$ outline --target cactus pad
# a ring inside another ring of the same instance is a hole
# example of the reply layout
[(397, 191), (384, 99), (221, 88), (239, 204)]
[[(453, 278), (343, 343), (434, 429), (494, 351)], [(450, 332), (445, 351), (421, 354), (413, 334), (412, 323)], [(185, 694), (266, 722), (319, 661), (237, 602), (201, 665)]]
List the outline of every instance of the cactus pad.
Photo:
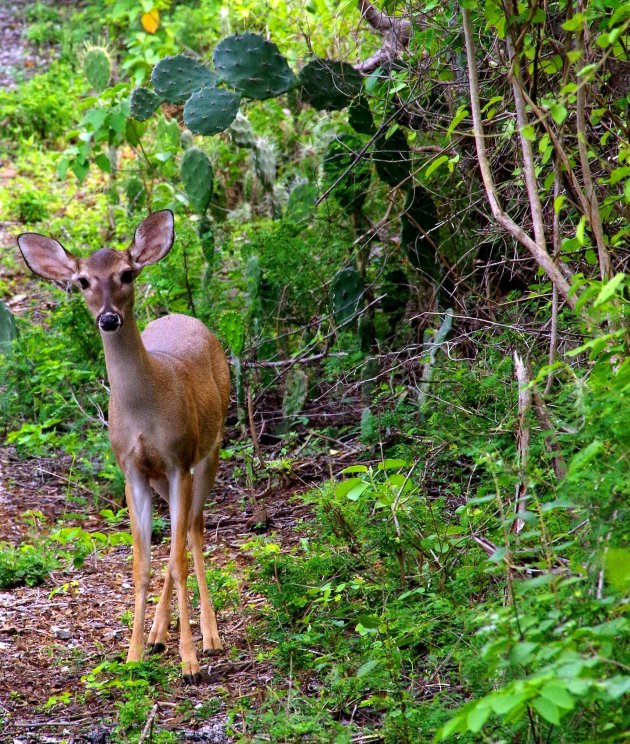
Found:
[(367, 98), (363, 95), (358, 95), (350, 105), (348, 112), (348, 122), (355, 131), (361, 134), (371, 135), (375, 133), (376, 129), (374, 123), (372, 113)]
[(296, 185), (290, 192), (285, 214), (286, 218), (298, 224), (307, 221), (313, 213), (318, 194), (317, 189), (313, 184), (307, 182)]
[(198, 224), (198, 235), (203, 256), (207, 264), (208, 272), (212, 270), (214, 262), (215, 247), (214, 228), (212, 221), (207, 216), (202, 216)]
[(272, 191), (274, 186), (276, 175), (276, 158), (273, 147), (269, 141), (263, 138), (259, 138), (255, 143), (253, 163), (256, 174), (266, 191)]
[(250, 123), (246, 116), (239, 112), (238, 112), (228, 131), (232, 140), (237, 146), (250, 149), (254, 148), (256, 141), (254, 133)]
[(375, 139), (372, 155), (378, 175), (383, 181), (391, 186), (396, 186), (409, 177), (411, 170), (411, 157), (406, 137), (402, 129), (397, 129), (387, 139), (384, 134)]
[(389, 327), (389, 331), (393, 334), (398, 324), (403, 317), (410, 297), (410, 290), (409, 281), (404, 271), (398, 267), (390, 270), (385, 274), (384, 281), (379, 290), (379, 294), (383, 295), (380, 301), (381, 307), (387, 319)]
[(360, 211), (365, 200), (371, 177), (370, 161), (364, 158), (358, 159), (362, 143), (359, 138), (351, 134), (342, 134), (331, 141), (324, 157), (323, 166), (327, 187), (334, 186), (332, 193), (341, 205), (355, 212)]
[(331, 294), (333, 310), (333, 315), (336, 323), (340, 326), (345, 325), (354, 319), (362, 301), (365, 290), (365, 284), (363, 278), (355, 269), (349, 267), (343, 269), (337, 273), (333, 279), (331, 286)]
[(145, 87), (140, 87), (133, 90), (130, 99), (130, 112), (133, 118), (139, 121), (144, 121), (150, 118), (160, 105), (162, 100), (157, 94)]
[(245, 338), (245, 330), (242, 315), (236, 311), (232, 310), (228, 310), (223, 313), (219, 320), (219, 329), (234, 356), (239, 357), (243, 351)]
[(353, 99), (360, 93), (362, 85), (362, 76), (349, 64), (344, 62), (314, 59), (301, 70), (299, 77), (302, 99), (318, 110), (339, 110), (350, 104)]
[(296, 416), (301, 412), (306, 401), (308, 392), (308, 377), (304, 371), (293, 367), (287, 374), (284, 391), (282, 405), (282, 412), (287, 424)]
[(240, 104), (240, 96), (232, 92), (215, 88), (205, 88), (193, 94), (188, 100), (184, 108), (184, 120), (187, 126), (193, 133), (205, 135), (213, 135), (226, 130), (234, 120)]
[(211, 198), (213, 186), (213, 169), (207, 154), (195, 146), (185, 151), (180, 168), (180, 172), (185, 191), (189, 201), (194, 210), (200, 214), (205, 213)]
[(111, 70), (112, 64), (110, 55), (108, 51), (105, 47), (97, 46), (87, 46), (83, 56), (83, 67), (85, 75), (92, 88), (99, 93), (103, 91), (108, 85), (111, 75)]
[(167, 56), (155, 66), (151, 75), (151, 83), (158, 94), (169, 103), (178, 104), (185, 102), (193, 93), (203, 88), (214, 86), (215, 76), (205, 65), (185, 55)]
[(17, 327), (15, 319), (13, 315), (2, 301), (0, 301), (0, 353), (8, 353), (10, 349), (11, 341), (17, 337)]
[(286, 58), (280, 54), (276, 45), (253, 33), (245, 33), (231, 36), (222, 40), (216, 47), (212, 55), (218, 78), (240, 91), (245, 97), (260, 100), (275, 97), (289, 90), (296, 82), (295, 76), (289, 67)]
[(440, 269), (436, 258), (438, 241), (437, 218), (437, 212), (435, 204), (428, 191), (422, 187), (416, 187), (408, 190), (401, 220), (401, 243), (414, 267), (431, 278), (435, 279), (439, 277)]

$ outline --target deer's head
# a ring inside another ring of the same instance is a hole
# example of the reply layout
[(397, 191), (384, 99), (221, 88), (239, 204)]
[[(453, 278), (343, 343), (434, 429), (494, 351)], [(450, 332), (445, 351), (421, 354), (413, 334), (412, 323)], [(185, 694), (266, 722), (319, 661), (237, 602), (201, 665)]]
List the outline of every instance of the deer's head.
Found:
[(173, 213), (169, 210), (164, 210), (152, 214), (143, 221), (136, 230), (133, 242), (127, 250), (121, 251), (105, 248), (99, 249), (83, 260), (70, 253), (55, 239), (35, 233), (24, 233), (18, 236), (17, 241), (25, 262), (33, 272), (49, 280), (72, 282), (80, 288), (88, 307), (102, 332), (115, 332), (123, 325), (124, 321), (133, 311), (134, 294), (133, 283), (142, 268), (161, 260), (171, 249), (174, 238)]

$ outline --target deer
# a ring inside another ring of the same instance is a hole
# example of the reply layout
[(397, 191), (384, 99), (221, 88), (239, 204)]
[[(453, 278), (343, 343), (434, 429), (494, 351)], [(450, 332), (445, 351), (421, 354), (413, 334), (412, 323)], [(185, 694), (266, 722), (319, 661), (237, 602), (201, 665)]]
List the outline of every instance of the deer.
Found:
[(78, 286), (101, 335), (110, 390), (108, 425), (111, 447), (125, 478), (125, 492), (131, 524), (133, 551), (134, 617), (126, 662), (142, 661), (145, 651), (145, 616), (150, 575), (153, 490), (168, 503), (171, 523), (171, 547), (164, 583), (147, 641), (148, 654), (164, 652), (171, 618), (172, 589), (176, 589), (180, 629), (179, 647), (184, 682), (197, 685), (202, 677), (190, 626), (187, 584), (188, 569), (187, 538), (200, 594), (200, 624), (204, 656), (220, 652), (222, 645), (205, 575), (203, 552), (204, 529), (203, 508), (214, 482), (230, 395), (229, 366), (219, 341), (200, 320), (179, 313), (153, 319), (140, 334), (134, 314), (134, 282), (143, 268), (161, 260), (169, 253), (174, 241), (174, 216), (169, 209), (150, 214), (137, 228), (131, 245), (125, 251), (102, 247), (85, 258), (76, 257), (53, 238), (30, 232), (20, 234), (16, 240), (26, 264), (39, 277)]

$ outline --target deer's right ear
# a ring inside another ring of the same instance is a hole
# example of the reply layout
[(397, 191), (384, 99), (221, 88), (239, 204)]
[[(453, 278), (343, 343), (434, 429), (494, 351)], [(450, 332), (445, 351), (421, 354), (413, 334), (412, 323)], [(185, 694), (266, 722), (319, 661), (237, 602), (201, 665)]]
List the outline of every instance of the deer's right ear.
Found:
[(23, 233), (17, 237), (18, 246), (26, 263), (33, 272), (46, 279), (61, 281), (70, 281), (79, 268), (77, 259), (73, 256), (57, 241), (52, 238), (35, 233)]

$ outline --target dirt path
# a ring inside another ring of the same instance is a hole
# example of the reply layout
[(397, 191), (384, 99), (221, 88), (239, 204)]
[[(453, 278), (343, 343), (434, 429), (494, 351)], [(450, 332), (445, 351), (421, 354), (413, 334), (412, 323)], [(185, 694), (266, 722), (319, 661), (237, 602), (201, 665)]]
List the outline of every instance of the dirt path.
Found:
[[(40, 742), (116, 742), (112, 737), (120, 691), (107, 695), (88, 690), (83, 677), (102, 661), (123, 660), (129, 630), (122, 621), (129, 618), (132, 602), (130, 548), (119, 546), (89, 557), (81, 568), (56, 571), (43, 587), (22, 587), (0, 593), (0, 647), (3, 657), (3, 672), (0, 678), (0, 713), (4, 719), (0, 741), (21, 744)], [(226, 732), (226, 711), (241, 697), (259, 698), (259, 693), (272, 680), (273, 670), (268, 662), (256, 661), (261, 649), (247, 630), (260, 619), (265, 601), (249, 589), (246, 575), (252, 559), (242, 545), (254, 537), (248, 525), (252, 510), (242, 503), (240, 490), (232, 484), (230, 472), (225, 467), (219, 477), (215, 494), (216, 505), (207, 510), (205, 546), (210, 555), (207, 566), (227, 572), (238, 580), (237, 600), (219, 611), (219, 623), (226, 651), (205, 666), (203, 682), (197, 687), (185, 687), (176, 679), (170, 686), (170, 693), (157, 701), (156, 726), (177, 731), (179, 741), (230, 742)], [(44, 512), (50, 525), (68, 510), (67, 459), (18, 461), (7, 447), (0, 449), (0, 523), (2, 537), (15, 543), (41, 537), (39, 524), (29, 528), (20, 513), (26, 508)], [(294, 529), (296, 519), (306, 515), (306, 508), (290, 502), (288, 489), (280, 489), (266, 498), (276, 541), (289, 547), (297, 538)], [(168, 543), (155, 544), (150, 596), (155, 602), (161, 588), (161, 577), (168, 558)], [(79, 525), (88, 532), (108, 530), (101, 518), (88, 512), (84, 520), (64, 519), (64, 526)], [(172, 675), (178, 664), (176, 631), (162, 660)], [(197, 722), (187, 718), (204, 707), (215, 714)], [(54, 706), (51, 702), (54, 695), (61, 701)], [(123, 523), (115, 530), (128, 529)]]

